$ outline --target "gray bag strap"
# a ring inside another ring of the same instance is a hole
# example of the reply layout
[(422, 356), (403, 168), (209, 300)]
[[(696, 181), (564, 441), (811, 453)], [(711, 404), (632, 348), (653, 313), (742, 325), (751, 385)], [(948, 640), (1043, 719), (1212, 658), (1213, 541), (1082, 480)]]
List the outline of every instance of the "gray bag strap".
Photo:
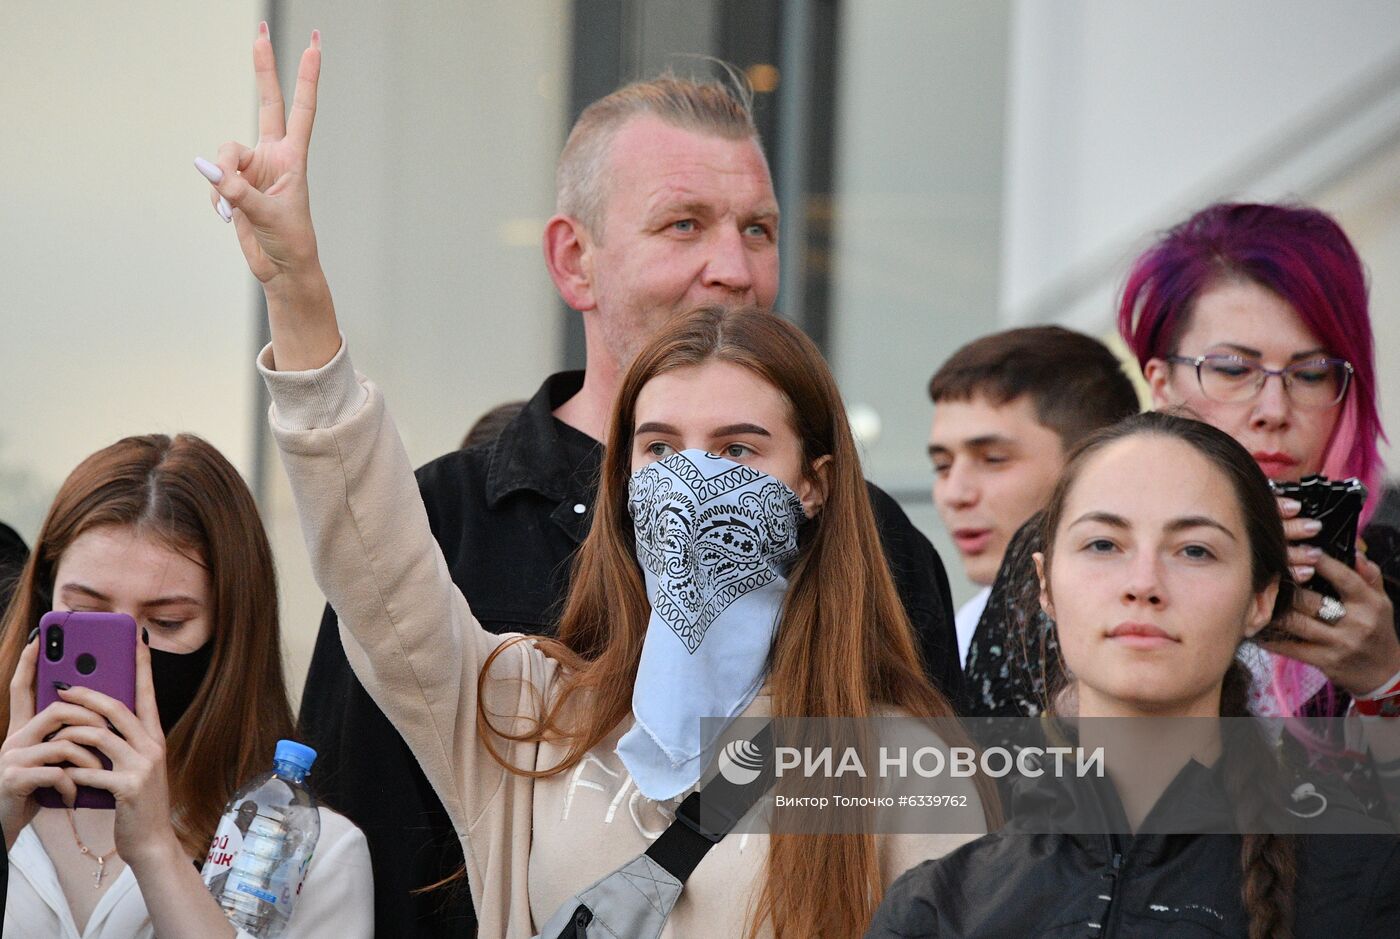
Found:
[(558, 909), (536, 939), (586, 939), (592, 935), (615, 939), (654, 939), (658, 937), (687, 880), (711, 848), (724, 838), (774, 783), (772, 724), (768, 724), (752, 740), (762, 759), (757, 773), (743, 783), (731, 782), (723, 770), (701, 789), (689, 795), (677, 809), (675, 819), (646, 852), (582, 890)]

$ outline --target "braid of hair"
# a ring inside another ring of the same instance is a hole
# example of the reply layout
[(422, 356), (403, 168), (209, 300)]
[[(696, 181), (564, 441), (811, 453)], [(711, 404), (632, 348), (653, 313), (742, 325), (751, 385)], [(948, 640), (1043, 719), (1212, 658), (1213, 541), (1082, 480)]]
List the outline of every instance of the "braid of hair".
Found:
[[(1269, 745), (1253, 721), (1247, 731), (1228, 735), (1229, 743), (1222, 754), (1225, 787), (1235, 809), (1237, 822), (1244, 832), (1241, 853), (1243, 905), (1248, 919), (1250, 939), (1293, 939), (1294, 900), (1297, 877), (1296, 841), (1292, 835), (1258, 832), (1267, 816), (1282, 807), (1272, 775), (1258, 773), (1257, 768), (1273, 758)], [(1225, 676), (1221, 705), (1221, 717), (1249, 717), (1247, 702), (1251, 677), (1247, 668), (1236, 659)]]

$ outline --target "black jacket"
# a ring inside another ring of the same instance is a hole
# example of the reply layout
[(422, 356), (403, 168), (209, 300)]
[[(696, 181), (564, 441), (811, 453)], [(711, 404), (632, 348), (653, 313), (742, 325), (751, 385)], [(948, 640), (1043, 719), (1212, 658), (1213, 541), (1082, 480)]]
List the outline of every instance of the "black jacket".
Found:
[[(1033, 784), (1016, 786), (1011, 821), (1005, 830), (984, 836), (945, 857), (910, 869), (890, 887), (867, 934), (867, 939), (987, 939), (1029, 937), (1245, 937), (1249, 932), (1241, 894), (1240, 836), (1228, 834), (1061, 834), (1075, 827), (1104, 831), (1128, 830), (1112, 786), (1070, 788), (1047, 775)], [(1323, 814), (1312, 820), (1292, 820), (1300, 830), (1294, 930), (1295, 939), (1344, 939), (1400, 935), (1400, 837), (1365, 815), (1337, 790), (1328, 790), (1332, 798)], [(1191, 762), (1177, 776), (1141, 825), (1143, 831), (1183, 831), (1172, 819), (1193, 818), (1203, 831), (1229, 829), (1228, 809), (1218, 772)], [(1366, 832), (1362, 834), (1306, 834), (1311, 830)], [(1075, 826), (1071, 820), (1096, 817), (1094, 826)], [(1023, 829), (1030, 818), (1038, 819), (1034, 834)], [(1086, 805), (1085, 792), (1091, 792), (1098, 805)], [(1045, 826), (1051, 817), (1064, 824)]]
[[(430, 522), (453, 578), (484, 627), (493, 632), (549, 633), (553, 629), (568, 586), (571, 558), (588, 531), (603, 446), (553, 417), (553, 411), (581, 388), (582, 372), (553, 375), (495, 441), (443, 456), (418, 470), (418, 480)], [(466, 886), (414, 896), (409, 892), (447, 877), (463, 866), (463, 856), (454, 828), (406, 745), (351, 672), (342, 647), (333, 610), (326, 607), (301, 703), (302, 731), (319, 754), (313, 781), (321, 798), (365, 830), (374, 870), (376, 934), (381, 937), (448, 937), (460, 939), (475, 920)], [(871, 486), (872, 503), (899, 591), (917, 632), (931, 679), (961, 708), (963, 691), (946, 573), (935, 550), (888, 495)]]
[(7, 525), (0, 523), (0, 613), (4, 612), (7, 607), (28, 556), (28, 548), (20, 535)]
[[(0, 523), (0, 613), (4, 613), (13, 592), (15, 581), (19, 575), (27, 558), (28, 550), (22, 538), (10, 526)], [(3, 840), (0, 840), (0, 922), (3, 919), (8, 880), (8, 859)]]

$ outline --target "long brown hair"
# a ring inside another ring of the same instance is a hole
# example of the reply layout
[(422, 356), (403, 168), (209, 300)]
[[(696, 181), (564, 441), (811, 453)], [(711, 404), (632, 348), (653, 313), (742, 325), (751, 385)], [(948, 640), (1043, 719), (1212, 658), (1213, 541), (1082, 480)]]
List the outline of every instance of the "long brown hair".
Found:
[[(1277, 758), (1255, 722), (1246, 723), (1250, 672), (1237, 660), (1232, 661), (1223, 678), (1220, 715), (1237, 719), (1252, 732), (1236, 734), (1221, 755), (1223, 783), (1238, 816), (1236, 822), (1244, 834), (1241, 847), (1242, 899), (1249, 922), (1249, 939), (1291, 939), (1293, 932), (1294, 893), (1297, 879), (1296, 843), (1292, 836), (1259, 832), (1265, 818), (1278, 813), (1283, 801), (1272, 776), (1256, 770)], [(1287, 544), (1273, 493), (1253, 458), (1234, 438), (1209, 424), (1161, 412), (1147, 412), (1127, 419), (1086, 439), (1070, 456), (1045, 513), (1043, 533), (1045, 575), (1048, 581), (1055, 539), (1070, 492), (1091, 457), (1113, 443), (1133, 437), (1152, 436), (1176, 439), (1192, 447), (1229, 480), (1243, 515), (1250, 550), (1252, 590), (1261, 591), (1274, 582), (1279, 585), (1269, 629), (1292, 607), (1292, 584), (1287, 561)], [(1052, 701), (1069, 680), (1061, 665), (1046, 672), (1047, 694)]]
[[(886, 565), (857, 452), (835, 382), (814, 343), (780, 316), (756, 310), (703, 307), (672, 321), (639, 355), (627, 373), (612, 413), (592, 527), (578, 554), (557, 640), (534, 640), (564, 667), (563, 685), (528, 732), (514, 735), (497, 727), (478, 704), (478, 728), (497, 760), (521, 775), (550, 776), (574, 766), (628, 717), (650, 609), (635, 551), (627, 498), (636, 401), (643, 387), (659, 374), (716, 360), (736, 364), (758, 375), (785, 395), (807, 469), (823, 456), (831, 456), (823, 508), (806, 528), (773, 647), (768, 680), (776, 716), (862, 717), (892, 707), (916, 717), (952, 717), (952, 706), (925, 678), (911, 627)], [(777, 936), (846, 937), (863, 933), (884, 891), (873, 834), (813, 835), (774, 835), (769, 842), (768, 873), (748, 929), (755, 936), (766, 921)], [(566, 740), (569, 753), (559, 765), (538, 772), (509, 766), (491, 742), (493, 735), (512, 741)], [(979, 778), (979, 793), (990, 819), (1000, 821), (995, 789)], [(489, 658), (480, 672), (484, 683), (492, 662)]]
[[(80, 535), (99, 526), (127, 526), (156, 537), (209, 571), (213, 653), (209, 669), (191, 704), (165, 740), (173, 825), (184, 849), (195, 859), (205, 854), (224, 807), (239, 785), (269, 766), (277, 740), (292, 734), (293, 720), (284, 681), (279, 638), (277, 588), (271, 551), (253, 498), (235, 468), (210, 444), (193, 435), (155, 435), (126, 438), (87, 457), (64, 481), (48, 513), (0, 629), (0, 671), (12, 675), (29, 633), (53, 606), (54, 581), (61, 556)], [(8, 726), (8, 697), (0, 696), (0, 726)]]

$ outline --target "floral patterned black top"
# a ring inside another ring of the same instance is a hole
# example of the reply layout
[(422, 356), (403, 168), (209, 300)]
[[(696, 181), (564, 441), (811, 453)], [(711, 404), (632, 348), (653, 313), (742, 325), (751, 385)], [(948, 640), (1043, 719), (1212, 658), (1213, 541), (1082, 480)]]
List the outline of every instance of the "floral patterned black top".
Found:
[(976, 716), (1005, 717), (1038, 715), (1046, 706), (1045, 675), (1048, 667), (1058, 666), (1058, 650), (1053, 623), (1039, 606), (1039, 586), (1032, 555), (1043, 550), (1044, 513), (1036, 513), (1017, 531), (1007, 548), (970, 646), (964, 668), (967, 692)]

